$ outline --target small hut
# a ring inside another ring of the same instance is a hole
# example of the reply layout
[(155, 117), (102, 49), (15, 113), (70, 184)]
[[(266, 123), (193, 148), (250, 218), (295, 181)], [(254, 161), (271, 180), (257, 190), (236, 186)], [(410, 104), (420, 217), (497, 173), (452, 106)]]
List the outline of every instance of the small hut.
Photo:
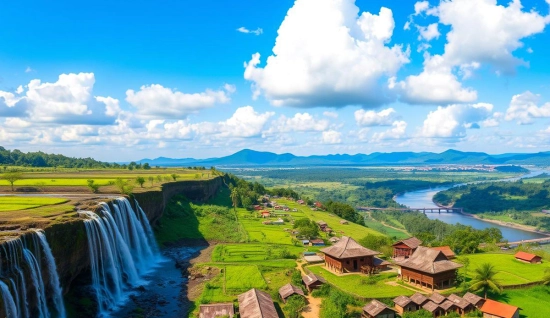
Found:
[(372, 300), (371, 302), (364, 306), (361, 317), (364, 318), (396, 318), (396, 312), (383, 303), (377, 300)]
[(520, 308), (514, 306), (499, 302), (489, 299), (488, 298), (480, 309), (483, 314), (483, 317), (500, 318), (519, 318), (519, 312)]
[(410, 257), (414, 252), (419, 245), (422, 244), (422, 241), (415, 237), (409, 237), (409, 238), (402, 240), (401, 240), (397, 242), (392, 245), (393, 249), (393, 258), (399, 259), (406, 258)]
[(270, 295), (267, 293), (254, 288), (242, 294), (238, 295), (239, 308), (240, 318), (279, 318), (279, 316)]
[(412, 296), (410, 298), (412, 302), (416, 305), (416, 310), (421, 309), (423, 305), (429, 301), (429, 299), (425, 296), (422, 294), (417, 292)]
[(520, 251), (515, 254), (515, 258), (520, 261), (533, 264), (539, 264), (542, 262), (542, 258), (541, 257), (531, 253), (528, 253)]
[(200, 305), (199, 314), (199, 318), (214, 318), (223, 316), (226, 317), (233, 318), (235, 315), (233, 303), (218, 303), (216, 304), (208, 304)]
[(433, 317), (437, 317), (445, 315), (445, 310), (442, 308), (437, 304), (430, 300), (422, 306), (422, 308), (428, 311), (432, 314)]
[(475, 307), (479, 309), (483, 304), (485, 301), (485, 299), (479, 296), (469, 292), (463, 296), (463, 300), (464, 299), (470, 303)]
[(408, 297), (404, 296), (400, 296), (394, 299), (393, 300), (393, 301), (395, 305), (395, 310), (401, 315), (406, 312), (410, 312), (415, 311), (418, 309), (416, 304)]
[(290, 296), (297, 295), (305, 296), (303, 290), (300, 288), (289, 283), (283, 286), (279, 289), (279, 295), (285, 304), (287, 300)]
[(310, 273), (310, 274), (302, 276), (302, 280), (304, 284), (309, 292), (320, 287), (326, 282), (323, 278), (312, 273)]
[(447, 299), (455, 304), (457, 309), (456, 312), (463, 316), (475, 310), (475, 307), (469, 302), (461, 297), (460, 297), (455, 294), (451, 294), (451, 295), (447, 297)]

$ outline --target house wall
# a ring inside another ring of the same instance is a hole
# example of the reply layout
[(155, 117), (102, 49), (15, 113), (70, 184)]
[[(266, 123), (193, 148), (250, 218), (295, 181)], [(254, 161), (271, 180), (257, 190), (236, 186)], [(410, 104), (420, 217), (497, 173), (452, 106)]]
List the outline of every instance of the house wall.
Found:
[[(487, 313), (483, 313), (483, 317), (486, 318), (503, 318), (503, 316), (493, 315)], [(516, 311), (514, 315), (513, 314), (512, 318), (519, 318), (519, 311), (520, 310)]]
[(373, 316), (363, 311), (362, 315), (360, 316), (363, 318), (394, 318), (396, 317), (395, 312), (390, 309), (384, 309), (386, 310), (382, 311), (379, 315)]
[[(372, 256), (364, 257), (351, 258), (341, 259), (337, 259), (329, 255), (325, 254), (325, 265), (329, 270), (342, 273), (343, 272), (357, 272), (361, 270), (361, 266), (373, 266), (374, 264)], [(357, 264), (357, 268), (353, 265), (355, 260)]]
[(393, 256), (394, 258), (399, 257), (408, 257), (413, 254), (415, 249), (412, 249), (408, 246), (404, 244), (398, 244), (393, 246)]
[(416, 311), (417, 309), (417, 308), (416, 304), (415, 304), (411, 302), (412, 303), (410, 303), (404, 307), (401, 307), (397, 305), (395, 305), (395, 310), (401, 315), (405, 312), (409, 312)]
[(401, 267), (401, 272), (402, 278), (406, 281), (413, 283), (421, 284), (427, 284), (430, 286), (423, 286), (429, 288), (436, 289), (440, 288), (442, 284), (447, 284), (450, 280), (450, 284), (453, 285), (456, 279), (456, 271), (454, 270), (433, 275), (426, 273), (421, 272), (410, 268)]

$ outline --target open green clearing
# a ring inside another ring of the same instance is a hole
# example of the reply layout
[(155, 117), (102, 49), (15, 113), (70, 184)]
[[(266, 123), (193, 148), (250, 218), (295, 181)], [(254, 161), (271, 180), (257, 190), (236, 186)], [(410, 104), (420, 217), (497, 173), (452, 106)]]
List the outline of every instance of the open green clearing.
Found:
[(0, 199), (0, 212), (5, 211), (15, 211), (34, 208), (41, 206), (52, 205), (64, 203), (69, 200), (57, 198), (31, 197), (22, 197), (2, 196)]
[(234, 265), (228, 265), (224, 267), (225, 279), (225, 286), (226, 290), (230, 290), (233, 292), (244, 292), (252, 288), (265, 289), (267, 285), (257, 266), (251, 265), (246, 266)]
[(545, 318), (549, 317), (548, 307), (550, 309), (550, 287), (546, 286), (538, 286), (528, 289), (507, 290), (500, 294), (490, 294), (489, 298), (510, 304), (521, 308), (520, 313), (520, 317), (539, 318)]
[[(548, 262), (544, 262), (541, 264), (530, 264), (519, 261), (515, 259), (513, 254), (486, 254), (476, 254), (464, 255), (471, 261), (466, 276), (471, 279), (474, 274), (475, 269), (479, 267), (484, 263), (489, 263), (493, 264), (498, 272), (496, 277), (502, 285), (514, 285), (540, 281), (543, 277), (546, 269), (550, 268), (550, 264)], [(463, 273), (465, 273), (465, 269), (464, 267), (459, 270)]]
[(346, 292), (354, 294), (357, 296), (368, 298), (393, 298), (402, 295), (412, 295), (414, 292), (406, 288), (399, 286), (393, 286), (386, 283), (396, 283), (397, 273), (393, 272), (389, 273), (383, 273), (370, 277), (358, 274), (351, 274), (340, 276), (334, 274), (326, 270), (323, 266), (315, 265), (307, 268), (314, 273), (319, 275), (327, 280), (331, 284)]

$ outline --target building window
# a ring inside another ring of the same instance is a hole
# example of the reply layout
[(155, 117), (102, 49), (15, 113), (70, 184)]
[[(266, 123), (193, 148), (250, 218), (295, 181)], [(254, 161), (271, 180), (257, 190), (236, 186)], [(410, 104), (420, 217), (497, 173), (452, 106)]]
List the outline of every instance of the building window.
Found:
[(346, 264), (349, 264), (349, 261), (346, 261)]

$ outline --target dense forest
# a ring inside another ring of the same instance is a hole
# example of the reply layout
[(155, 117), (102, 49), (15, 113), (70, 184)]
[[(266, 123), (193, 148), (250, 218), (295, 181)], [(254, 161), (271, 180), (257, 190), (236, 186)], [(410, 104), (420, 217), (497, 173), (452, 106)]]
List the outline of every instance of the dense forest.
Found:
[(47, 154), (43, 152), (31, 152), (25, 153), (18, 150), (7, 150), (3, 147), (0, 146), (0, 165), (7, 166), (43, 167), (54, 167), (77, 168), (106, 168), (115, 166), (112, 164), (103, 162), (90, 158), (73, 158), (62, 155), (54, 154)]
[(539, 212), (550, 207), (550, 180), (541, 183), (527, 182), (521, 180), (514, 182), (497, 182), (466, 185), (449, 189), (449, 190), (437, 193), (434, 197), (434, 202), (445, 206), (452, 205), (463, 208), (468, 213), (476, 213), (514, 211), (520, 211)]

